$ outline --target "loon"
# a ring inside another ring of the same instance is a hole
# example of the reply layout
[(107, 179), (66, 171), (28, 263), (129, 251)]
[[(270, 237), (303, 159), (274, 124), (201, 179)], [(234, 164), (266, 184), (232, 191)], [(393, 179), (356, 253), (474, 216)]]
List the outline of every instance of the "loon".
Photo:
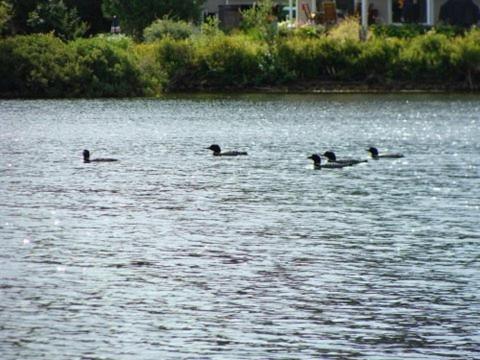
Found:
[(84, 163), (97, 162), (111, 162), (118, 161), (117, 159), (109, 158), (102, 158), (90, 159), (90, 154), (89, 150), (83, 150), (83, 159)]
[(327, 151), (322, 155), (327, 158), (329, 163), (334, 163), (346, 165), (350, 165), (348, 166), (355, 165), (361, 163), (368, 162), (368, 160), (347, 159), (337, 160), (335, 153), (332, 151)]
[(335, 169), (342, 168), (347, 166), (351, 166), (351, 164), (343, 164), (331, 162), (321, 165), (321, 157), (317, 154), (313, 154), (307, 158), (313, 160), (314, 164), (314, 169), (315, 169), (319, 170), (324, 168), (329, 169)]
[(372, 159), (377, 160), (381, 158), (403, 158), (404, 156), (405, 155), (397, 153), (387, 154), (379, 154), (378, 149), (374, 147), (370, 147), (370, 148), (366, 150), (371, 154)]
[(233, 151), (221, 152), (221, 149), (219, 145), (215, 144), (214, 144), (207, 148), (205, 148), (213, 151), (213, 155), (216, 156), (233, 156), (248, 155), (248, 153), (247, 152)]

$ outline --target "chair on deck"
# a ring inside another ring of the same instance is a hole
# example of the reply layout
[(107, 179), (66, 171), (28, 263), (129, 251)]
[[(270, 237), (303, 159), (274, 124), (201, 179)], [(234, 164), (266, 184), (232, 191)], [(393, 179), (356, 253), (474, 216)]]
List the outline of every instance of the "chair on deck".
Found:
[(336, 24), (337, 20), (337, 18), (336, 5), (334, 1), (324, 1), (323, 4), (323, 23), (326, 24)]
[(309, 5), (305, 3), (302, 4), (302, 9), (309, 23), (313, 23), (315, 20), (315, 13), (312, 12)]

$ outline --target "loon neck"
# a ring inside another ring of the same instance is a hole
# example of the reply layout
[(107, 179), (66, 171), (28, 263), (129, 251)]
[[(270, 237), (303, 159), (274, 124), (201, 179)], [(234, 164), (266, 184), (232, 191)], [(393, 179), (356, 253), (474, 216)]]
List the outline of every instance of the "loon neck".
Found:
[(90, 161), (90, 154), (88, 150), (84, 150), (83, 153), (83, 159), (84, 163), (89, 163)]

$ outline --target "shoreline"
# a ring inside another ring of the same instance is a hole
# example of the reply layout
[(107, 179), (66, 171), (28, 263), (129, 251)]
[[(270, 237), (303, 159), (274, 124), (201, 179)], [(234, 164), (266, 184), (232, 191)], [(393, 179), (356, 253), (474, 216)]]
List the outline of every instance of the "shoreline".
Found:
[(342, 82), (320, 81), (311, 81), (302, 83), (294, 83), (286, 85), (270, 86), (232, 87), (197, 87), (178, 89), (173, 89), (155, 95), (133, 96), (116, 96), (94, 97), (82, 96), (46, 97), (24, 96), (17, 94), (0, 94), (0, 100), (38, 100), (61, 99), (116, 99), (160, 98), (164, 96), (188, 94), (221, 94), (238, 95), (251, 93), (252, 94), (303, 94), (307, 95), (322, 94), (460, 94), (471, 95), (480, 94), (480, 87), (471, 90), (464, 82), (446, 85), (434, 84), (424, 84), (424, 86), (415, 86), (419, 84), (407, 83), (398, 83), (385, 85), (373, 84), (368, 84), (364, 82)]
[(261, 86), (231, 87), (196, 87), (171, 89), (163, 94), (199, 93), (203, 92), (208, 93), (223, 92), (242, 93), (249, 93), (286, 94), (290, 93), (295, 94), (358, 94), (381, 93), (389, 94), (402, 93), (458, 93), (473, 94), (480, 93), (480, 86), (470, 88), (466, 82), (460, 82), (444, 84), (438, 83), (425, 83), (420, 87), (418, 83), (410, 82), (392, 82), (387, 84), (371, 83), (364, 81), (352, 82), (311, 80), (311, 81), (294, 82), (282, 85), (267, 85)]

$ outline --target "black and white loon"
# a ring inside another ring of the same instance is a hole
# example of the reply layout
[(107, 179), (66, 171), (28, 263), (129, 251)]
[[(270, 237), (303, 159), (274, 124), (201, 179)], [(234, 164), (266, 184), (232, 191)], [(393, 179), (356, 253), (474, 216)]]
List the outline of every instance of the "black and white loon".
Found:
[(355, 165), (361, 163), (368, 162), (368, 160), (347, 159), (337, 160), (335, 153), (332, 151), (327, 151), (322, 155), (325, 156), (327, 158), (329, 163), (334, 163), (348, 165)]
[(214, 144), (209, 147), (206, 149), (212, 150), (214, 156), (235, 156), (248, 155), (248, 153), (247, 152), (235, 151), (230, 151), (222, 152), (220, 146), (216, 144)]
[(370, 147), (370, 148), (366, 150), (371, 154), (372, 159), (379, 160), (377, 159), (384, 158), (403, 158), (404, 156), (403, 154), (397, 153), (383, 154), (379, 154), (378, 149), (374, 147)]
[(83, 150), (83, 159), (84, 163), (97, 162), (111, 162), (118, 161), (117, 159), (109, 158), (102, 158), (90, 159), (90, 154), (89, 150)]
[(339, 169), (348, 166), (352, 166), (349, 164), (342, 164), (333, 162), (329, 162), (325, 164), (321, 165), (321, 157), (317, 154), (313, 154), (307, 158), (313, 160), (314, 165), (314, 169), (315, 169), (319, 170), (324, 168), (329, 169)]

